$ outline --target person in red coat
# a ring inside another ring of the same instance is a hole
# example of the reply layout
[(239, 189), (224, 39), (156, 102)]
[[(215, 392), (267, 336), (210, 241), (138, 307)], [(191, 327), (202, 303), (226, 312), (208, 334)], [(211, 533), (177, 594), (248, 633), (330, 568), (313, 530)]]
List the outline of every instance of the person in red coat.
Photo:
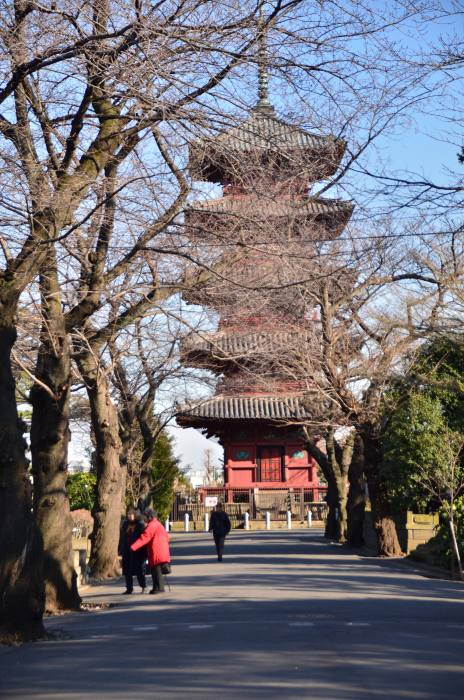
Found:
[(170, 562), (169, 544), (169, 536), (162, 524), (158, 521), (156, 512), (152, 509), (148, 509), (144, 511), (145, 522), (148, 524), (141, 536), (131, 545), (131, 549), (135, 551), (145, 545), (147, 546), (147, 554), (149, 566), (151, 570), (153, 582), (153, 589), (148, 592), (151, 594), (158, 594), (165, 591), (162, 574), (162, 564)]

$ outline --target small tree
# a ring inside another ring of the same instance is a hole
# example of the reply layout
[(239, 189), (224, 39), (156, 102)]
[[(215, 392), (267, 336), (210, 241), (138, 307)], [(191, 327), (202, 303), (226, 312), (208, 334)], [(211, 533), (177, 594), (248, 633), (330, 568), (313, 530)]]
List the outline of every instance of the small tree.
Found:
[(386, 456), (385, 461), (386, 473), (397, 490), (407, 489), (418, 499), (432, 498), (436, 505), (441, 507), (449, 524), (453, 551), (457, 561), (462, 580), (462, 569), (455, 525), (455, 500), (464, 493), (464, 470), (461, 457), (464, 444), (464, 432), (450, 428), (446, 421), (439, 401), (420, 393), (411, 396), (407, 404), (401, 407), (395, 414), (384, 442)]
[(217, 486), (220, 479), (220, 467), (214, 463), (213, 453), (211, 449), (204, 449), (203, 458), (203, 465), (206, 470), (206, 476), (205, 480), (207, 486)]
[(174, 497), (174, 490), (178, 477), (182, 475), (179, 467), (180, 459), (174, 455), (174, 439), (163, 429), (158, 438), (154, 450), (152, 476), (153, 484), (152, 499), (153, 505), (157, 512), (159, 520), (164, 520), (169, 515)]

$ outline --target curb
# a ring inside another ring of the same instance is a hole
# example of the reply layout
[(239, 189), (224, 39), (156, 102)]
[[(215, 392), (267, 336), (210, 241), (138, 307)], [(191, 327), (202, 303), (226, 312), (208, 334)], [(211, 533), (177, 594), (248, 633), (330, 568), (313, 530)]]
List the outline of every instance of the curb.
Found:
[(414, 570), (414, 572), (427, 578), (450, 581), (461, 585), (464, 582), (454, 579), (450, 571), (441, 567), (434, 566), (424, 563), (418, 562), (407, 558), (397, 561), (400, 565), (406, 566)]

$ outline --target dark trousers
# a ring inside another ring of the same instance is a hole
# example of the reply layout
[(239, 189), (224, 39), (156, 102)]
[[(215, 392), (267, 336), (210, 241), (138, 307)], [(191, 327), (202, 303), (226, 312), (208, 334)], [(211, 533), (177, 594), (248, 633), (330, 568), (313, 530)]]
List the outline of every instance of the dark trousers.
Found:
[[(131, 575), (126, 574), (125, 576), (126, 584), (126, 589), (129, 591), (133, 591), (133, 576)], [(145, 588), (146, 586), (146, 580), (144, 575), (142, 574), (137, 574), (137, 579), (139, 584), (141, 588)]]
[(162, 564), (158, 564), (151, 568), (152, 577), (153, 581), (153, 590), (157, 590), (163, 592), (165, 591), (162, 572)]
[(225, 537), (225, 535), (221, 536), (218, 536), (214, 535), (214, 539), (216, 547), (216, 549), (218, 557), (222, 558), (224, 549)]

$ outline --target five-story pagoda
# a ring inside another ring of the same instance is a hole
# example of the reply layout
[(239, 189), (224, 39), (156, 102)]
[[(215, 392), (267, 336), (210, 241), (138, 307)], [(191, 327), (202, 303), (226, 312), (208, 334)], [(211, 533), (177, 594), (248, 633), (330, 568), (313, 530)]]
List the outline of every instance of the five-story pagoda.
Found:
[[(180, 406), (176, 414), (178, 425), (200, 429), (209, 437), (216, 435), (224, 449), (224, 481), (231, 499), (234, 489), (283, 489), (312, 489), (312, 500), (317, 500), (318, 481), (316, 462), (306, 453), (298, 423), (308, 415), (308, 402), (303, 399), (305, 385), (296, 378), (291, 384), (278, 369), (284, 361), (291, 363), (290, 348), (294, 347), (295, 319), (303, 315), (298, 283), (304, 280), (303, 270), (290, 262), (309, 255), (314, 248), (314, 242), (332, 240), (341, 234), (354, 209), (350, 203), (310, 195), (314, 183), (331, 178), (338, 169), (345, 147), (344, 140), (307, 132), (276, 117), (274, 107), (269, 103), (262, 48), (259, 84), (259, 99), (250, 118), (237, 127), (214, 138), (207, 137), (190, 143), (189, 171), (193, 180), (222, 184), (223, 197), (197, 203), (186, 211), (186, 224), (208, 237), (208, 232), (248, 248), (247, 254), (231, 266), (222, 279), (216, 278), (184, 296), (189, 302), (214, 308), (220, 316), (218, 331), (211, 335), (191, 338), (181, 344), (181, 358), (185, 366), (207, 368), (219, 377), (214, 397)], [(308, 327), (315, 322), (306, 315)]]

